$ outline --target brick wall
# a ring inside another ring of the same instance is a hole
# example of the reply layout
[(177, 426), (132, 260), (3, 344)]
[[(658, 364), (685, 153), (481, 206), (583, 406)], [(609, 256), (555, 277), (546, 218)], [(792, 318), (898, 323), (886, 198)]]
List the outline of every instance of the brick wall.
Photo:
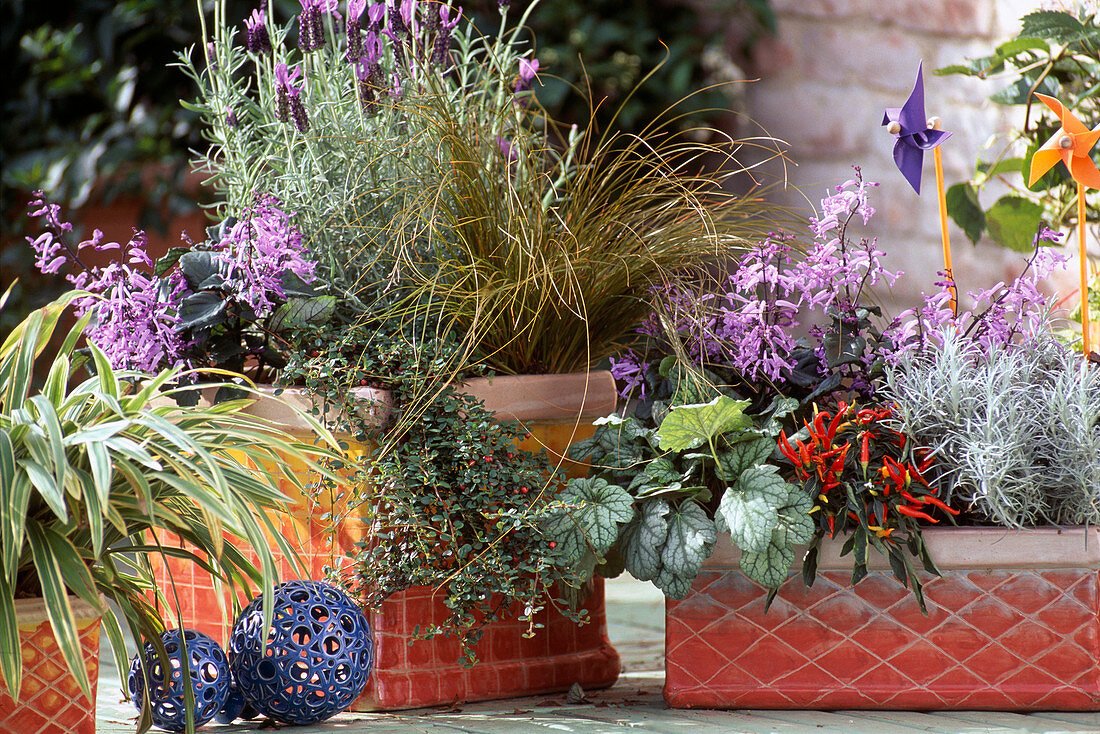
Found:
[[(892, 160), (893, 138), (880, 125), (884, 108), (902, 106), (912, 87), (919, 60), (924, 61), (927, 114), (940, 116), (953, 135), (943, 146), (946, 186), (971, 178), (975, 161), (992, 134), (1014, 123), (1005, 110), (987, 101), (987, 96), (1005, 84), (956, 76), (938, 77), (930, 73), (936, 68), (991, 53), (995, 45), (1018, 32), (1019, 18), (1040, 5), (1039, 0), (771, 0), (779, 18), (779, 37), (764, 39), (756, 48), (754, 61), (760, 81), (748, 86), (748, 113), (772, 135), (787, 141), (796, 167), (788, 169), (788, 178), (805, 196), (790, 192), (788, 201), (805, 207), (807, 198), (816, 205), (828, 187), (849, 178), (851, 164), (861, 165), (866, 180), (881, 182), (871, 201), (878, 211), (868, 228), (887, 255), (888, 266), (906, 271), (892, 293), (882, 294), (888, 310), (913, 304), (922, 290), (929, 290), (942, 263), (932, 154), (927, 155), (920, 198), (899, 174)], [(975, 247), (952, 222), (950, 230), (955, 272), (963, 293), (1015, 276), (1022, 264), (1021, 256), (986, 241)], [(987, 188), (981, 202), (987, 207), (1005, 192)], [(1073, 278), (1054, 285), (1060, 290), (1075, 287)]]

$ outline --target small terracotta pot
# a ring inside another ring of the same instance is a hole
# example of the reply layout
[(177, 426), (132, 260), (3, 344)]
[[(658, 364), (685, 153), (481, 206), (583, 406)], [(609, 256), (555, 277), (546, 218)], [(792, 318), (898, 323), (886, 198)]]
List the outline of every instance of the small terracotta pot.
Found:
[(24, 599), (15, 601), (23, 664), (23, 675), (19, 701), (13, 701), (6, 687), (0, 682), (0, 732), (19, 734), (46, 732), (53, 734), (94, 734), (96, 727), (96, 694), (99, 666), (99, 634), (101, 618), (98, 609), (75, 597), (69, 597), (75, 615), (82, 654), (91, 686), (91, 701), (83, 694), (75, 678), (69, 671), (55, 639), (42, 599)]
[(942, 576), (921, 575), (929, 614), (922, 614), (912, 593), (898, 582), (878, 554), (871, 553), (874, 569), (855, 585), (850, 584), (851, 558), (839, 556), (842, 539), (824, 542), (815, 585), (807, 589), (797, 573), (784, 584), (768, 612), (763, 611), (766, 591), (737, 570), (739, 555), (725, 535), (685, 599), (666, 603), (666, 701), (674, 707), (804, 709), (1006, 710), (1100, 711), (1100, 531), (1094, 528), (1011, 530), (1000, 528), (947, 528), (926, 530), (923, 535)]

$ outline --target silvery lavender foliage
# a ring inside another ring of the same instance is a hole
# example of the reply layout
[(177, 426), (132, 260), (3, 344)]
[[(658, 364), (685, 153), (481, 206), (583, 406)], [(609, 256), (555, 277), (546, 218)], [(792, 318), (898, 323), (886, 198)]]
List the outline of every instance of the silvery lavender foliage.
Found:
[(935, 334), (936, 345), (922, 352), (907, 352), (888, 370), (883, 395), (898, 405), (899, 429), (936, 454), (941, 473), (937, 480), (958, 503), (967, 503), (978, 517), (1012, 528), (1044, 523), (1100, 523), (1100, 372), (1087, 367), (1053, 339), (1048, 326), (1028, 336), (1017, 348), (986, 352), (984, 343), (948, 327)]

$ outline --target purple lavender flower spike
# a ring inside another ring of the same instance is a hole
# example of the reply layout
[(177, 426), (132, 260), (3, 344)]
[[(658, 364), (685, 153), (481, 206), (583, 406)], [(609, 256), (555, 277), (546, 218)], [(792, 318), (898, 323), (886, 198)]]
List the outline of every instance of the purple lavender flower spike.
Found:
[(253, 10), (249, 17), (245, 21), (246, 30), (245, 43), (246, 50), (257, 55), (268, 53), (272, 50), (269, 34), (266, 27), (264, 14), (262, 9), (258, 8)]
[(462, 11), (460, 7), (454, 19), (450, 19), (450, 6), (442, 5), (439, 9), (439, 16), (440, 24), (433, 49), (432, 62), (441, 67), (449, 67), (450, 53), (453, 32), (462, 17)]
[(951, 133), (929, 128), (925, 111), (922, 66), (922, 62), (918, 67), (915, 84), (912, 92), (901, 108), (886, 108), (882, 122), (895, 136), (893, 155), (896, 164), (904, 177), (919, 196), (922, 173), (924, 151), (932, 149), (941, 144)]
[(324, 43), (321, 15), (322, 11), (321, 0), (299, 0), (302, 9), (298, 17), (299, 29), (299, 48), (304, 52), (314, 51), (322, 47)]
[(382, 21), (385, 15), (386, 5), (380, 2), (371, 5), (367, 11), (368, 17), (368, 29), (377, 34), (380, 30)]
[(346, 34), (347, 39), (346, 58), (350, 63), (354, 63), (362, 56), (363, 52), (361, 33), (361, 18), (366, 8), (367, 0), (348, 0), (347, 7)]
[(530, 89), (532, 83), (537, 74), (539, 67), (539, 61), (536, 59), (529, 59), (523, 58), (519, 60), (519, 76), (515, 88), (515, 92), (519, 93)]

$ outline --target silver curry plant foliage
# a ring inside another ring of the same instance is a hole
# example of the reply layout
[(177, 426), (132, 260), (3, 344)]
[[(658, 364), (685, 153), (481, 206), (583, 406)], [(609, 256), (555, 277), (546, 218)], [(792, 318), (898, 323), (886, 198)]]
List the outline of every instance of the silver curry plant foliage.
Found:
[[(809, 542), (814, 533), (809, 495), (779, 477), (777, 467), (768, 464), (780, 429), (778, 420), (795, 408), (798, 401), (779, 398), (762, 414), (751, 416), (743, 412), (749, 403), (714, 391), (713, 399), (676, 365), (670, 362), (666, 368), (680, 373), (681, 403), (665, 407), (658, 427), (648, 427), (635, 416), (602, 418), (593, 437), (571, 446), (570, 457), (591, 463), (589, 478), (572, 480), (550, 511), (545, 530), (555, 541), (558, 566), (572, 569), (583, 580), (598, 570), (603, 575), (613, 575), (624, 569), (640, 580), (650, 580), (670, 598), (682, 598), (712, 551), (719, 531), (729, 532), (742, 551), (742, 567), (748, 576), (771, 588), (785, 579), (795, 556), (794, 545)], [(717, 501), (717, 512), (707, 511)]]
[(1022, 342), (1022, 348), (983, 352), (978, 345), (953, 329), (943, 329), (935, 346), (906, 355), (899, 364), (887, 370), (886, 393), (897, 404), (902, 430), (933, 450), (944, 470), (939, 483), (948, 487), (957, 507), (967, 506), (979, 520), (1012, 527), (1046, 524), (1100, 524), (1100, 371), (1056, 343), (1049, 328)]

